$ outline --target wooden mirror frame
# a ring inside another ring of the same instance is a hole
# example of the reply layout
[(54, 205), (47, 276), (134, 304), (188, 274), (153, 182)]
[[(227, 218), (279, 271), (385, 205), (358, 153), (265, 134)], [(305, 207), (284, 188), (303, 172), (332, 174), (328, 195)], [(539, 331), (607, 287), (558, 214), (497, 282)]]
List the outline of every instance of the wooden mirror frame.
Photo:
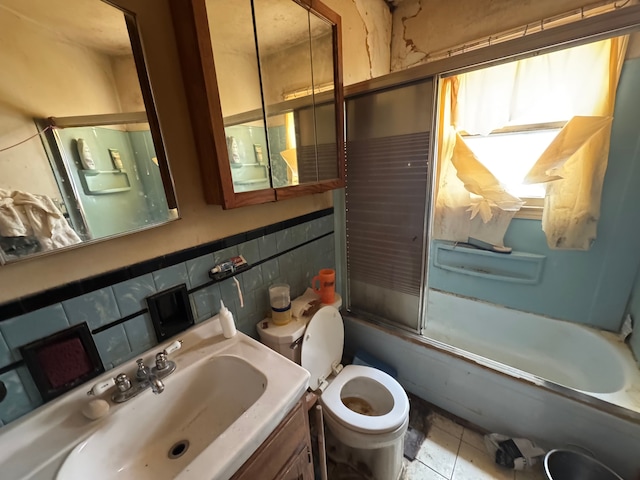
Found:
[(199, 153), (204, 195), (207, 203), (221, 205), (226, 209), (275, 201), (344, 187), (345, 152), (344, 139), (344, 96), (343, 92), (341, 18), (319, 0), (291, 0), (315, 15), (331, 24), (333, 32), (335, 112), (338, 178), (299, 185), (235, 193), (228, 154), (221, 106), (205, 0), (188, 0), (187, 4), (176, 2), (170, 2), (180, 56), (182, 70), (196, 144)]

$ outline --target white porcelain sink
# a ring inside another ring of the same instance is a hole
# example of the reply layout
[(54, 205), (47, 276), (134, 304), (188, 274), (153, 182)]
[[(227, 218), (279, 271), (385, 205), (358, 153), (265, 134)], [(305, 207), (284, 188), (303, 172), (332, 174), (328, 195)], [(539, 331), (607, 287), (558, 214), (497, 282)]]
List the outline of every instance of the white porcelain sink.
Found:
[(61, 480), (82, 480), (87, 478), (87, 472), (91, 472), (91, 479), (98, 480), (115, 478), (132, 479), (173, 478), (240, 417), (261, 397), (267, 386), (267, 377), (240, 357), (228, 355), (215, 356), (172, 378), (167, 378), (167, 387), (163, 394), (155, 396), (148, 394), (140, 404), (125, 408), (106, 425), (75, 448), (64, 463), (57, 476)]
[[(183, 348), (173, 355), (178, 369), (164, 380), (165, 388), (163, 394), (155, 395), (149, 390), (122, 404), (112, 404), (108, 416), (94, 422), (84, 419), (79, 410), (88, 401), (85, 394), (88, 384), (70, 394), (44, 406), (23, 419), (0, 432), (0, 464), (9, 478), (60, 480), (155, 479), (227, 479), (246, 461), (297, 402), (308, 386), (308, 372), (254, 340), (239, 333), (231, 339), (223, 339), (217, 318), (197, 326), (183, 337)], [(133, 374), (136, 362), (132, 361), (101, 379), (122, 371)], [(144, 355), (147, 365), (164, 346), (160, 345)], [(4, 435), (6, 429), (15, 430), (14, 441)], [(109, 398), (111, 391), (102, 398)]]

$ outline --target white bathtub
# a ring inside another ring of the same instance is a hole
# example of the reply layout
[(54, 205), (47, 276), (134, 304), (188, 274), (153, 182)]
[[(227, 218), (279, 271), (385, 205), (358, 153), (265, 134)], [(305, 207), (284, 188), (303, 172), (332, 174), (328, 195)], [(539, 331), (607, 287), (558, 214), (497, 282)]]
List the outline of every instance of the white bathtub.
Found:
[(559, 390), (568, 389), (628, 410), (631, 417), (640, 418), (640, 372), (628, 347), (613, 334), (596, 330), (571, 323), (505, 308), (437, 291), (430, 289), (427, 314), (428, 319), (424, 335), (445, 345), (488, 359), (502, 365), (491, 365), (507, 373), (550, 386), (560, 386)]
[(534, 440), (547, 449), (578, 445), (590, 450), (596, 457), (624, 478), (640, 479), (640, 374), (628, 347), (614, 335), (566, 322), (525, 313), (436, 291), (430, 290), (427, 315), (428, 324), (423, 337), (372, 323), (347, 315), (345, 319), (345, 343), (349, 354), (363, 348), (397, 369), (399, 381), (404, 388), (433, 404), (477, 425), (485, 430)]

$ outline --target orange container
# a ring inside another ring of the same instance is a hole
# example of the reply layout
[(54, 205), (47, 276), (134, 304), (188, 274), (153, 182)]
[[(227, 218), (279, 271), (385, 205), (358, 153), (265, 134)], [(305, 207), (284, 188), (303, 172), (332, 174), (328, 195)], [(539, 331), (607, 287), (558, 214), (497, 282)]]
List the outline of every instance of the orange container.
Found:
[[(335, 270), (331, 269), (322, 269), (317, 276), (314, 277), (312, 281), (312, 287), (315, 292), (320, 295), (320, 299), (323, 304), (332, 304), (335, 300)], [(316, 284), (320, 284), (317, 288)]]

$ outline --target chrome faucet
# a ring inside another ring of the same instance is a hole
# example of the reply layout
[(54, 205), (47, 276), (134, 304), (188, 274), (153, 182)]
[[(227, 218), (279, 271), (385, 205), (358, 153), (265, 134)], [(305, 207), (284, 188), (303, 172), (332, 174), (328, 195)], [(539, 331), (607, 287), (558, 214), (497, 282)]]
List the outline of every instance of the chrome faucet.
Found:
[(123, 403), (149, 388), (156, 394), (164, 392), (165, 386), (162, 380), (176, 370), (176, 362), (167, 359), (167, 355), (175, 351), (181, 347), (182, 341), (177, 341), (155, 356), (155, 366), (150, 369), (144, 364), (144, 360), (141, 358), (137, 360), (138, 367), (135, 377), (136, 381), (134, 385), (125, 373), (121, 373), (114, 378), (109, 380), (97, 383), (86, 395), (99, 395), (114, 385), (117, 387), (117, 391), (112, 395), (112, 400), (116, 403)]
[[(139, 385), (144, 386), (143, 389), (150, 387), (154, 394), (159, 394), (163, 392), (165, 387), (161, 379), (148, 368), (145, 365), (143, 359), (137, 359), (138, 369), (136, 373), (136, 378)], [(157, 354), (162, 356), (162, 353)]]

